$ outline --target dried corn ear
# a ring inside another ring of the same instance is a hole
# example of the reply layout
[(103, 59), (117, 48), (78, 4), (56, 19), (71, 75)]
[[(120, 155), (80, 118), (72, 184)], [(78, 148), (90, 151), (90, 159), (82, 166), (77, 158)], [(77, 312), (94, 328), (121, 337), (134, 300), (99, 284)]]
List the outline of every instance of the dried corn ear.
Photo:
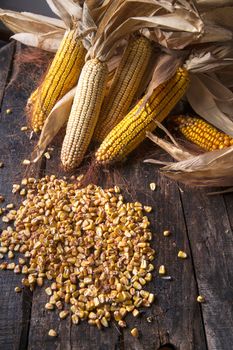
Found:
[(154, 130), (156, 127), (155, 119), (160, 122), (164, 120), (176, 104), (183, 96), (187, 88), (189, 80), (187, 69), (179, 68), (174, 76), (167, 81), (157, 87), (152, 94), (146, 104), (143, 97), (139, 102), (127, 115), (121, 122), (117, 124), (113, 130), (109, 133), (99, 148), (96, 153), (96, 159), (98, 163), (106, 164), (123, 159), (126, 156), (140, 144), (146, 138), (146, 132)]
[(86, 51), (81, 41), (78, 37), (77, 28), (66, 32), (58, 50), (41, 85), (33, 92), (28, 101), (28, 108), (31, 120), (32, 129), (36, 132), (40, 131), (42, 129), (45, 120), (58, 100), (64, 96), (70, 89), (74, 87), (78, 80), (84, 62)]
[(101, 106), (104, 96), (107, 79), (107, 64), (96, 59), (88, 60), (82, 70), (76, 91), (66, 130), (66, 134), (62, 145), (61, 158), (62, 163), (65, 169), (70, 170), (74, 168), (80, 164), (84, 156), (93, 134), (100, 111)]
[(207, 151), (212, 151), (218, 149), (222, 149), (233, 145), (233, 138), (228, 135), (224, 133), (219, 131), (207, 122), (200, 118), (180, 115), (173, 118), (173, 120), (175, 123), (176, 127), (182, 135), (183, 135), (190, 141), (196, 144), (203, 149)]
[(102, 142), (107, 135), (127, 113), (147, 68), (152, 52), (152, 47), (150, 42), (146, 37), (141, 36), (131, 41), (130, 41), (124, 53), (120, 63), (114, 76), (112, 84), (109, 90), (108, 94), (104, 100), (101, 110), (99, 120), (98, 120), (94, 135), (94, 139), (100, 142)]

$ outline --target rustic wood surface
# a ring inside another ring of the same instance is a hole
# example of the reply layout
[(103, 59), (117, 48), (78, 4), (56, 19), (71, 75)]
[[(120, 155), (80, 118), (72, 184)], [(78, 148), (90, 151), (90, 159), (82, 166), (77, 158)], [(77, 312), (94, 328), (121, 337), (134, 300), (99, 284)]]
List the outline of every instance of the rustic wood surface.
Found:
[[(42, 287), (31, 293), (26, 289), (20, 294), (14, 293), (14, 287), (20, 283), (21, 277), (10, 272), (0, 271), (0, 350), (26, 349), (59, 350), (139, 350), (175, 349), (184, 350), (228, 350), (232, 348), (233, 340), (233, 314), (232, 310), (233, 290), (233, 238), (232, 234), (233, 222), (233, 194), (209, 196), (206, 190), (190, 189), (162, 177), (153, 165), (143, 164), (144, 154), (138, 150), (125, 163), (113, 169), (98, 172), (98, 183), (103, 186), (117, 184), (122, 187), (127, 200), (138, 200), (153, 207), (153, 212), (149, 214), (154, 234), (152, 245), (156, 251), (155, 268), (152, 281), (147, 288), (157, 294), (156, 301), (152, 307), (143, 311), (140, 318), (128, 317), (128, 328), (121, 330), (113, 323), (110, 328), (100, 331), (84, 322), (77, 326), (72, 326), (69, 319), (60, 322), (57, 312), (49, 312), (44, 309), (47, 297)], [(35, 139), (30, 139), (30, 133), (20, 131), (20, 127), (27, 123), (24, 111), (26, 100), (36, 83), (35, 77), (39, 78), (45, 67), (40, 69), (32, 64), (20, 64), (16, 57), (22, 50), (21, 46), (11, 43), (0, 49), (0, 105), (1, 109), (0, 124), (0, 161), (4, 162), (4, 168), (0, 169), (0, 194), (4, 195), (7, 203), (16, 202), (16, 198), (11, 192), (12, 184), (18, 182), (26, 173), (31, 172), (36, 176), (54, 173), (64, 176), (59, 164), (59, 138), (57, 139), (51, 160), (44, 160), (34, 168), (26, 169), (21, 164), (22, 159), (28, 158), (35, 144)], [(144, 145), (144, 152), (164, 158), (164, 154), (147, 141)], [(158, 275), (158, 268), (161, 264), (165, 265), (172, 280), (163, 280)], [(129, 329), (137, 326), (141, 335), (137, 340), (131, 336)], [(179, 250), (188, 252), (188, 259), (182, 261), (176, 257)], [(57, 329), (58, 338), (50, 338), (47, 331), (51, 328)], [(199, 294), (204, 295), (207, 303), (201, 304), (197, 303), (196, 298)], [(162, 233), (164, 229), (170, 229), (172, 233), (170, 237), (164, 237)], [(153, 193), (148, 185), (152, 182), (157, 183), (157, 188)], [(5, 114), (8, 108), (12, 109), (12, 114)]]

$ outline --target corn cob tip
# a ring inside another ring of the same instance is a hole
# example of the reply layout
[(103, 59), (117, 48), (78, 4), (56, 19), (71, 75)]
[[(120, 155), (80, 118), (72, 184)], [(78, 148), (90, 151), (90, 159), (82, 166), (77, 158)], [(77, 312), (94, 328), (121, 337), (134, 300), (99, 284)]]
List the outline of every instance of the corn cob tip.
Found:
[(218, 130), (214, 127), (201, 118), (180, 115), (172, 118), (172, 122), (174, 123), (177, 130), (188, 140), (192, 142), (197, 145), (204, 150), (209, 151), (213, 151), (219, 149), (223, 149), (229, 147), (233, 145), (233, 138), (226, 134)]

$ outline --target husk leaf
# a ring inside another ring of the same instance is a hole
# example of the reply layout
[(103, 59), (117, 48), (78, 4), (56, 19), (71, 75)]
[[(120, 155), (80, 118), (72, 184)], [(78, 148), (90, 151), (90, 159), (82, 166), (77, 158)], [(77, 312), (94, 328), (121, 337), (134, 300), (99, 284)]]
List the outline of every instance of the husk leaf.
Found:
[(100, 23), (95, 37), (95, 41), (92, 49), (90, 52), (91, 57), (97, 57), (103, 60), (107, 60), (113, 53), (119, 41), (131, 33), (144, 28), (156, 28), (164, 31), (185, 32), (192, 33), (192, 39), (189, 38), (188, 42), (198, 38), (202, 32), (203, 28), (203, 23), (194, 7), (187, 1), (177, 1), (173, 3), (169, 1), (141, 0), (118, 0), (111, 4), (105, 14), (102, 21)]
[(149, 135), (153, 142), (161, 147), (175, 159), (179, 161), (174, 163), (170, 162), (163, 162), (151, 159), (144, 160), (145, 163), (160, 164), (165, 164), (165, 166), (160, 169), (161, 173), (170, 178), (184, 183), (193, 186), (209, 187), (216, 186), (233, 186), (233, 146), (230, 147), (223, 150), (219, 150), (208, 152), (195, 156), (181, 147), (178, 147), (157, 137), (152, 137)]
[(67, 122), (70, 112), (73, 100), (75, 93), (76, 87), (74, 87), (56, 103), (45, 122), (37, 145), (32, 155), (32, 158), (34, 162), (38, 161), (43, 154), (47, 147), (59, 131), (63, 125)]

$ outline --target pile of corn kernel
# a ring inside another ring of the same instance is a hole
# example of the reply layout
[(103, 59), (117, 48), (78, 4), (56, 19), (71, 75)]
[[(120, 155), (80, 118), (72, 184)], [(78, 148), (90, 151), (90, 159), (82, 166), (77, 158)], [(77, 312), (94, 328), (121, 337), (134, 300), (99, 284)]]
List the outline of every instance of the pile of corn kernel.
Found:
[[(149, 229), (150, 224), (145, 213), (150, 212), (152, 207), (143, 206), (140, 202), (126, 203), (118, 187), (106, 189), (91, 184), (83, 189), (77, 181), (68, 183), (65, 179), (58, 179), (53, 175), (38, 180), (31, 178), (22, 180), (22, 185), (13, 185), (13, 192), (19, 192), (24, 199), (17, 211), (11, 207), (3, 217), (3, 222), (13, 224), (2, 231), (0, 252), (2, 260), (8, 255), (8, 261), (4, 260), (0, 265), (1, 270), (9, 269), (23, 274), (22, 285), (28, 287), (32, 290), (37, 286), (43, 286), (45, 279), (52, 282), (45, 290), (48, 296), (48, 301), (44, 307), (49, 310), (58, 309), (60, 318), (64, 320), (70, 313), (73, 324), (78, 324), (80, 320), (86, 319), (90, 325), (95, 325), (99, 328), (108, 326), (111, 319), (115, 319), (120, 327), (125, 327), (126, 323), (124, 319), (127, 313), (131, 313), (136, 317), (140, 312), (140, 307), (149, 307), (154, 300), (154, 294), (144, 290), (145, 285), (152, 279), (153, 261), (155, 252), (150, 245), (152, 234)], [(20, 291), (22, 287), (16, 287), (16, 291)]]

